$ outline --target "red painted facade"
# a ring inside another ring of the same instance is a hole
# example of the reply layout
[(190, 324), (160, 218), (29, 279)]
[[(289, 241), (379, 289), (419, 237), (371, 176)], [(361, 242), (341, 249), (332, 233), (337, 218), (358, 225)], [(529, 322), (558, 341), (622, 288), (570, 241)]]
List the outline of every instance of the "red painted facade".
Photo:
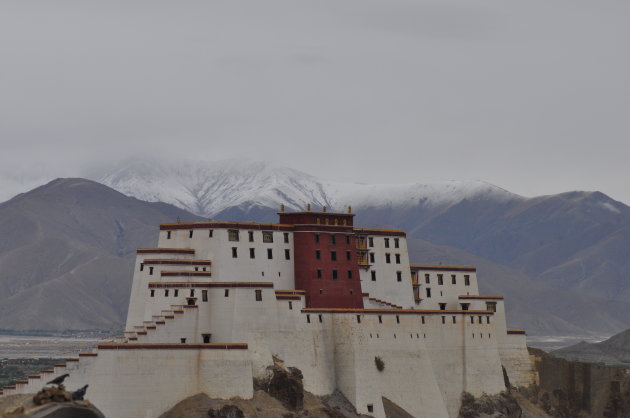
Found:
[(280, 212), (280, 224), (293, 225), (295, 288), (306, 291), (306, 307), (311, 308), (363, 308), (363, 302), (359, 272), (356, 255), (356, 244), (353, 226), (353, 220), (354, 214), (345, 213), (312, 212)]

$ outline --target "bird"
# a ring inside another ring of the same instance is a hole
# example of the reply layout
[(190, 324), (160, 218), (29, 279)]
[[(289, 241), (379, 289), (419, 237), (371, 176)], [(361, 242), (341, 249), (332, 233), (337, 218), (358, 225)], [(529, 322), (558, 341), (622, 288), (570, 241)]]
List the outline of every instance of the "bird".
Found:
[(65, 379), (65, 378), (69, 376), (69, 374), (64, 374), (60, 376), (46, 383), (49, 384), (58, 385), (62, 384)]
[(73, 401), (78, 400), (83, 400), (84, 397), (86, 393), (87, 389), (89, 385), (85, 385), (85, 386), (71, 393), (71, 396)]

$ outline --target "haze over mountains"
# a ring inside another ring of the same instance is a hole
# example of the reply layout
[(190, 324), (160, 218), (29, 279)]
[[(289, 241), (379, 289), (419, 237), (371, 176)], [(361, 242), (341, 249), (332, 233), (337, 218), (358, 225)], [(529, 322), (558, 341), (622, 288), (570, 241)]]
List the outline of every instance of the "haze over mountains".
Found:
[(390, 185), (362, 185), (324, 181), (296, 170), (259, 163), (228, 161), (216, 163), (162, 162), (134, 159), (92, 175), (99, 181), (137, 199), (167, 202), (151, 204), (123, 195), (97, 183), (78, 179), (59, 180), (0, 204), (0, 233), (7, 237), (0, 249), (0, 329), (87, 329), (122, 325), (131, 277), (131, 262), (135, 248), (156, 245), (158, 222), (200, 219), (197, 215), (216, 219), (274, 221), (280, 204), (296, 210), (310, 203), (340, 209), (352, 204), (359, 225), (404, 227), (408, 232), (412, 263), (477, 264), (482, 292), (506, 294), (510, 326), (527, 328), (532, 335), (596, 333), (611, 334), (630, 327), (630, 282), (628, 275), (630, 248), (630, 208), (598, 192), (573, 192), (527, 199), (487, 183), (454, 181), (428, 184)]

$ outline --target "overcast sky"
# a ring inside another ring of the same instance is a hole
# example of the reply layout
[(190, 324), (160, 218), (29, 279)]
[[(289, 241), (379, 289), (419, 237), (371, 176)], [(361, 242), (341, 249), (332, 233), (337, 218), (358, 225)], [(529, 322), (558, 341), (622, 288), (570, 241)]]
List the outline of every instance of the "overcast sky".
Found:
[(0, 6), (0, 177), (77, 176), (93, 164), (145, 153), (175, 158), (218, 159), (242, 157), (267, 160), (329, 179), (365, 182), (417, 182), (450, 179), (481, 179), (527, 196), (574, 190), (599, 190), (630, 204), (630, 3), (626, 0), (313, 0), (45, 1), (3, 0)]

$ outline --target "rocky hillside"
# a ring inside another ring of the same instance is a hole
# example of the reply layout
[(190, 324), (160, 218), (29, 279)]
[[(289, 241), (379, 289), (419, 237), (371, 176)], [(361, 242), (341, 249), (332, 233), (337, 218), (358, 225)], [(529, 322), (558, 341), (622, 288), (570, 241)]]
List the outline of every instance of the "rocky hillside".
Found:
[(82, 179), (59, 179), (0, 204), (0, 329), (21, 330), (111, 329), (122, 326), (126, 312), (132, 275), (132, 267), (136, 247), (154, 246), (159, 222), (172, 221), (177, 218), (195, 220), (199, 218), (169, 204), (144, 202), (124, 195), (98, 183)]
[(581, 342), (572, 346), (553, 351), (552, 354), (569, 360), (576, 360), (595, 363), (602, 363), (624, 367), (630, 369), (630, 328), (628, 330), (621, 332), (602, 342), (596, 343)]

